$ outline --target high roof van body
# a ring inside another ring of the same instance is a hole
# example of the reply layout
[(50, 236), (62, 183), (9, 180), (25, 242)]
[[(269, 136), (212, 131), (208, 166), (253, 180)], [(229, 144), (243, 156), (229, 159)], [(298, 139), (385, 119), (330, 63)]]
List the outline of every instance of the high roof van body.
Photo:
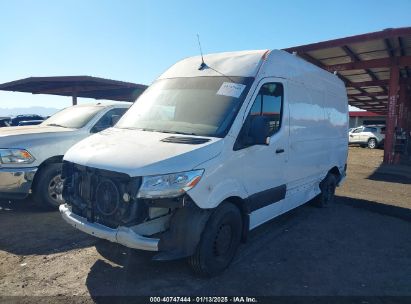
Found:
[(64, 157), (63, 175), (65, 179), (63, 194), (66, 204), (59, 207), (63, 218), (75, 227), (89, 234), (133, 248), (158, 252), (154, 259), (165, 260), (188, 257), (193, 269), (202, 274), (213, 275), (225, 269), (233, 258), (240, 241), (246, 241), (248, 231), (288, 211), (313, 199), (318, 206), (325, 206), (332, 202), (335, 188), (344, 180), (348, 147), (348, 104), (345, 86), (339, 78), (291, 54), (277, 50), (269, 51), (263, 50), (213, 54), (202, 57), (187, 58), (173, 65), (152, 84), (114, 127), (85, 139), (70, 149)]

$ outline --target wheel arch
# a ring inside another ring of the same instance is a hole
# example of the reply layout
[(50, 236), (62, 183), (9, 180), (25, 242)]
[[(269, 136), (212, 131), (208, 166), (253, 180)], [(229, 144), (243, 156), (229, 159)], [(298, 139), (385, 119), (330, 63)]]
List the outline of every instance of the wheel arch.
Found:
[(224, 200), (225, 201), (231, 203), (238, 208), (241, 214), (242, 218), (242, 225), (243, 223), (242, 230), (242, 241), (245, 242), (247, 241), (249, 230), (250, 222), (250, 218), (249, 213), (250, 213), (248, 205), (246, 200), (242, 199), (241, 197), (235, 196), (231, 196)]
[[(339, 184), (342, 179), (344, 175), (344, 172), (341, 172), (339, 168), (336, 166), (335, 166), (331, 168), (328, 172), (326, 176), (329, 174), (333, 174), (336, 177), (337, 181), (337, 185)], [(327, 177), (324, 177), (324, 181), (325, 179)]]
[(38, 169), (34, 177), (32, 187), (32, 191), (35, 191), (35, 189), (38, 183), (38, 178), (40, 175), (43, 169), (49, 164), (62, 163), (64, 155), (56, 155), (58, 156), (53, 156), (43, 161), (38, 168)]
[(333, 167), (327, 172), (334, 175), (338, 178), (341, 176), (341, 173), (338, 167), (336, 166)]

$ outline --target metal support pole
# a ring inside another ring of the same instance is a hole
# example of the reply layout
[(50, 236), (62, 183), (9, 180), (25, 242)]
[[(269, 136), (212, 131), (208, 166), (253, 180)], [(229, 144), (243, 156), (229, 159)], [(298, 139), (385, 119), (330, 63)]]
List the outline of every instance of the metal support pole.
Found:
[(405, 118), (406, 124), (405, 122), (405, 127), (408, 132), (411, 132), (411, 90), (406, 90), (406, 102), (405, 111), (406, 115)]
[(390, 77), (389, 90), (388, 109), (386, 125), (386, 129), (384, 147), (384, 163), (390, 164), (394, 164), (394, 142), (395, 128), (397, 123), (396, 118), (397, 96), (399, 85), (399, 66), (392, 66), (390, 70)]
[(398, 104), (399, 102), (398, 109), (398, 127), (399, 127), (405, 130), (407, 121), (406, 104), (406, 98), (407, 88), (405, 84), (401, 84), (400, 87), (399, 91)]

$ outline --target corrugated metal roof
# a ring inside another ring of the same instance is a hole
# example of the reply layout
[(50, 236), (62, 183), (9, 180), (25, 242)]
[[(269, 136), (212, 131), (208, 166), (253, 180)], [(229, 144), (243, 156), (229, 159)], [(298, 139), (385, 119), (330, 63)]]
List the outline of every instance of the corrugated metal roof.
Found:
[[(387, 111), (388, 90), (390, 75), (390, 69), (389, 65), (393, 62), (401, 63), (400, 74), (400, 83), (411, 86), (411, 27), (388, 29), (381, 31), (299, 46), (284, 49), (290, 53), (296, 52), (299, 56), (312, 63), (322, 68), (332, 72), (337, 71), (341, 79), (345, 82), (349, 99), (349, 104), (366, 110), (370, 110), (384, 115)], [(394, 61), (400, 59), (403, 61)]]
[(87, 76), (57, 76), (53, 77), (31, 77), (6, 83), (0, 84), (0, 90), (9, 91), (26, 92), (34, 94), (45, 94), (65, 96), (73, 96), (74, 93), (77, 97), (122, 101), (133, 101), (148, 87), (145, 85), (102, 78)]

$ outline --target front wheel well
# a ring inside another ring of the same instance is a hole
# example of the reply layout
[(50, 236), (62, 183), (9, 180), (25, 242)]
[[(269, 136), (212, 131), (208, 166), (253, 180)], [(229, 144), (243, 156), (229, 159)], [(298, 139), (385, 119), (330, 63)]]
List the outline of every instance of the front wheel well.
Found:
[(38, 182), (38, 177), (42, 174), (40, 174), (41, 172), (47, 165), (55, 163), (62, 163), (63, 161), (63, 155), (57, 155), (59, 156), (54, 156), (49, 158), (42, 162), (38, 168), (33, 180), (32, 189), (32, 191), (34, 191)]
[(239, 210), (241, 214), (243, 222), (242, 235), (242, 239), (241, 237), (242, 242), (246, 242), (248, 237), (250, 219), (249, 218), (249, 209), (246, 200), (243, 199), (239, 197), (234, 196), (226, 199), (224, 200), (231, 203), (236, 206)]

